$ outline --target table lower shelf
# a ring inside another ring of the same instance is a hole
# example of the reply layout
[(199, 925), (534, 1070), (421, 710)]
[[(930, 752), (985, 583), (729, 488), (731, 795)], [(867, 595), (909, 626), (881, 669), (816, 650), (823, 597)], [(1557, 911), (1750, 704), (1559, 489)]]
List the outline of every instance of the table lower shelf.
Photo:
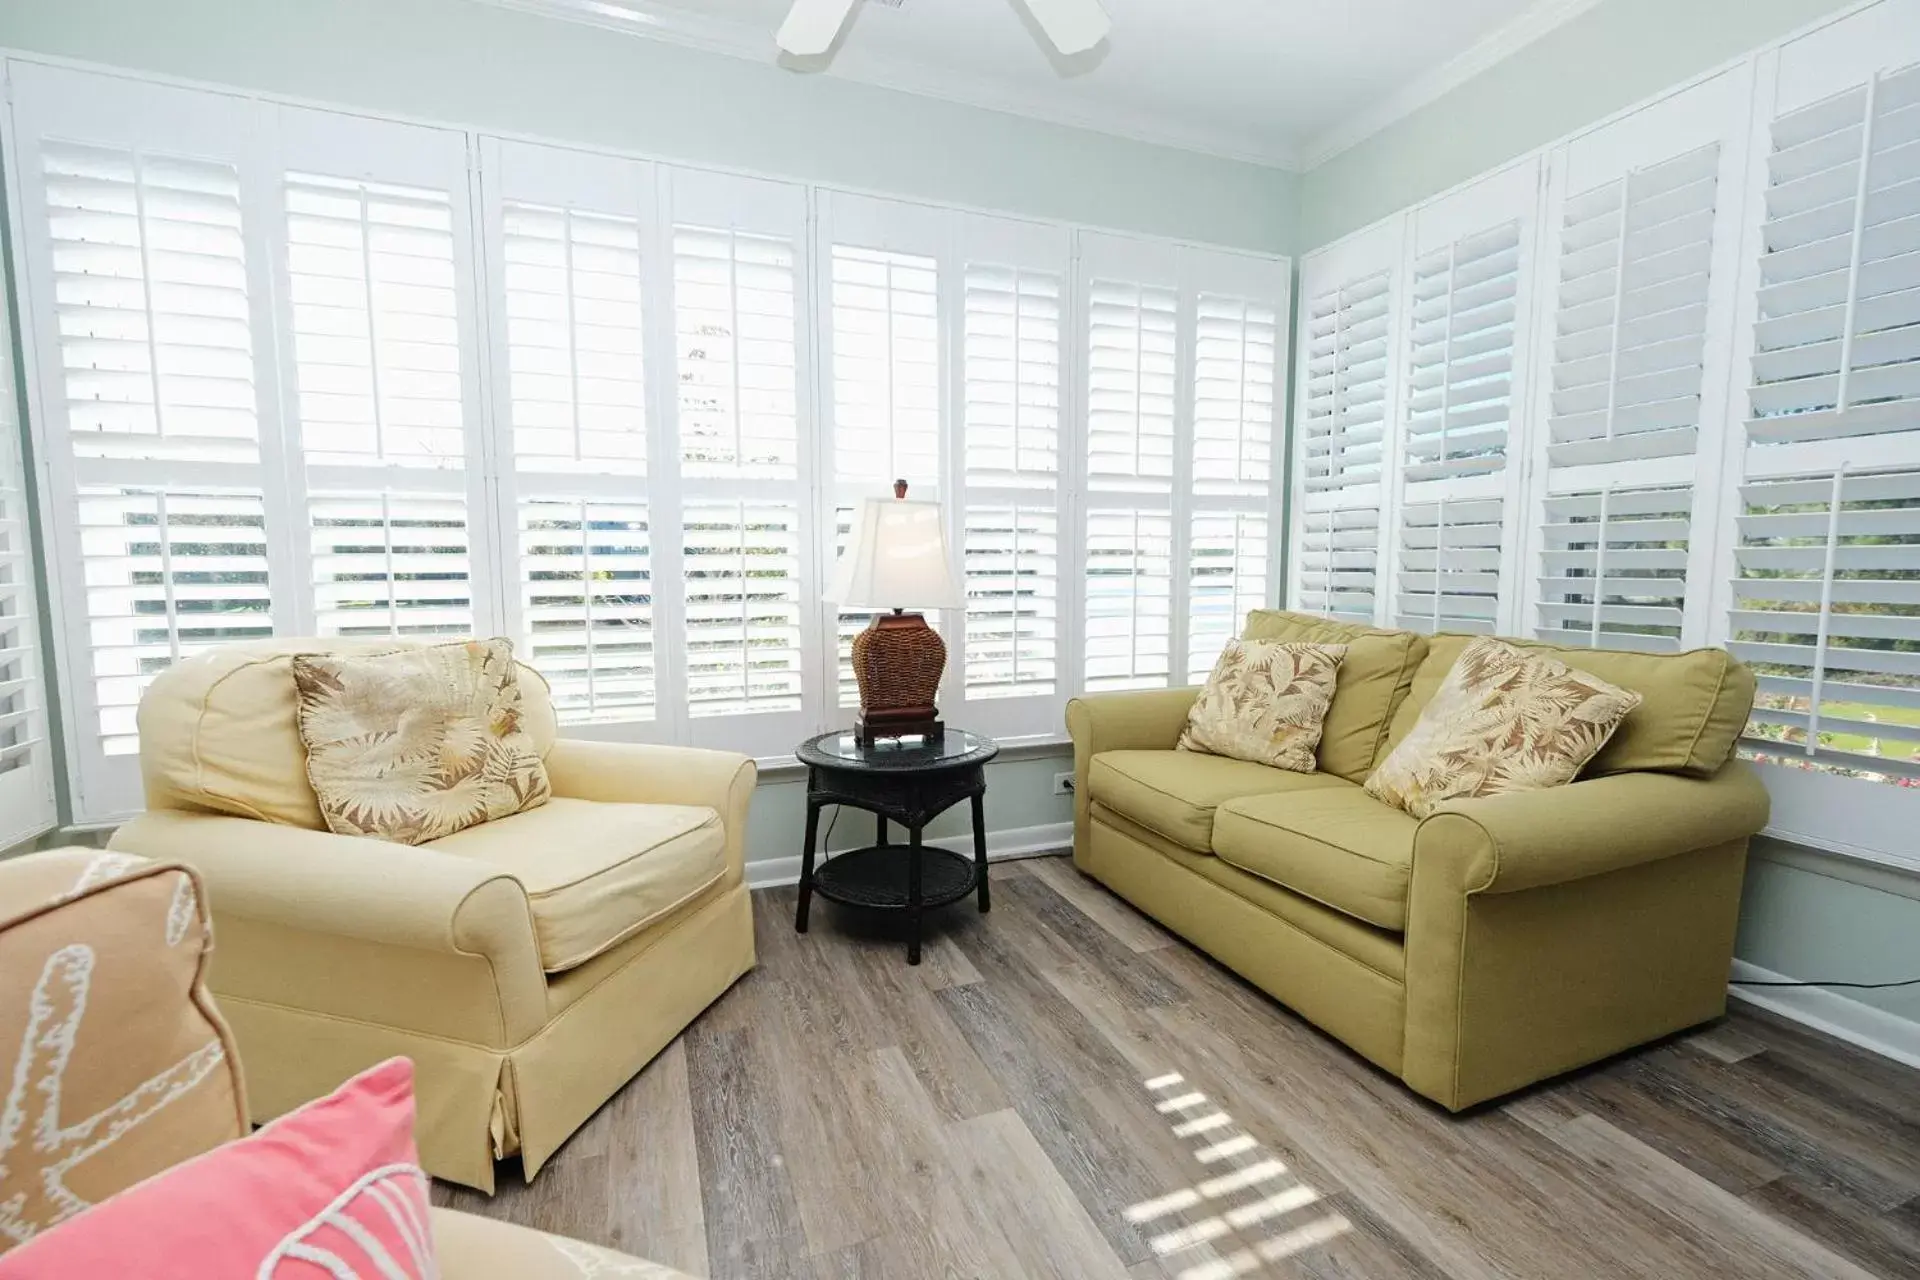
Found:
[[(822, 897), (848, 906), (905, 911), (909, 905), (910, 845), (894, 844), (846, 851), (818, 864), (813, 875), (813, 890)], [(950, 904), (968, 896), (976, 888), (975, 866), (970, 859), (944, 849), (922, 846), (922, 907), (928, 909)]]

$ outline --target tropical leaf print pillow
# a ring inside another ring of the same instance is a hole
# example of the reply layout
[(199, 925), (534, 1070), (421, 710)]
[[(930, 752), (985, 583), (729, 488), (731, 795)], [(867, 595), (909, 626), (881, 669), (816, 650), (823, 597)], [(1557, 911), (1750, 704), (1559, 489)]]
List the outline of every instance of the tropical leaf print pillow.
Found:
[(1571, 782), (1643, 698), (1639, 693), (1621, 689), (1545, 655), (1530, 653), (1496, 639), (1480, 638), (1467, 646), (1407, 736), (1364, 782), (1367, 793), (1422, 819), (1444, 800), (1550, 788)]
[(403, 650), (374, 656), (296, 655), (291, 662), (298, 693), (298, 728), (308, 752), (308, 776), (332, 832), (418, 844), (543, 804), (551, 793), (542, 758), (521, 722), (521, 700), (510, 640), (494, 639)]
[(1346, 645), (1244, 640), (1229, 641), (1189, 714), (1189, 721), (1177, 745), (1180, 750), (1206, 752), (1298, 772), (1313, 772), (1324, 720), (1335, 690), (1338, 668), (1347, 651)]

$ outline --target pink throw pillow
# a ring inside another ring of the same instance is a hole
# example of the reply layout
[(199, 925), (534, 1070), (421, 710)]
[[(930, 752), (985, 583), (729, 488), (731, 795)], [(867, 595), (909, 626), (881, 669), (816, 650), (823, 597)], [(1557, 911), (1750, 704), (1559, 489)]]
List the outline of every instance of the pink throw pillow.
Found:
[(292, 1280), (329, 1280), (333, 1277), (424, 1280), (435, 1275), (426, 1175), (420, 1170), (414, 1140), (413, 1068), (408, 1060), (397, 1057), (364, 1072), (333, 1092), (240, 1139), (146, 1179), (0, 1257), (0, 1280)]

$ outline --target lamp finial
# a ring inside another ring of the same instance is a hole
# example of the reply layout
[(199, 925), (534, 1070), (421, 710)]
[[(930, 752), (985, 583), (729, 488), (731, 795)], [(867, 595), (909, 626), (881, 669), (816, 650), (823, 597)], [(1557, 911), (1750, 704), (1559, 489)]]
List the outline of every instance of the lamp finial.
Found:
[(893, 485), (895, 499), (903, 500), (906, 498), (908, 487), (908, 482), (903, 479), (896, 479)]

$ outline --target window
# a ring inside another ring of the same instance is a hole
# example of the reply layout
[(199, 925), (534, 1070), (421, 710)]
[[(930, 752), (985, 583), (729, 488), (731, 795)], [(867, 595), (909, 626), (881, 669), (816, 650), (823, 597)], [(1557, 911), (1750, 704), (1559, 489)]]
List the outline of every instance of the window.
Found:
[[(0, 849), (16, 845), (52, 827), (57, 819), (47, 726), (45, 670), (42, 662), (35, 595), (35, 568), (26, 485), (27, 470), (20, 446), (22, 437), (10, 397), (0, 407), (0, 815)], [(13, 373), (11, 324), (0, 316), (0, 382), (11, 386)], [(0, 289), (8, 283), (7, 267), (0, 263)]]
[[(107, 820), (139, 806), (135, 708), (155, 673), (212, 645), (279, 634), (406, 638), (504, 634), (547, 681), (568, 735), (719, 746), (778, 758), (809, 734), (850, 721), (857, 698), (846, 649), (868, 616), (820, 597), (855, 506), (905, 478), (914, 496), (941, 501), (965, 602), (930, 619), (949, 640), (946, 717), (1006, 739), (1059, 737), (1065, 699), (1085, 687), (1145, 687), (1201, 678), (1247, 611), (1271, 600), (1282, 521), (1271, 507), (1289, 266), (1279, 262), (264, 101), (16, 62), (24, 312), (51, 483), (44, 505), (73, 680), (70, 766), (81, 820)], [(0, 780), (45, 739), (7, 588), (18, 487), (0, 470)]]
[(1674, 653), (1681, 649), (1687, 597), (1687, 572), (1693, 490), (1685, 486), (1579, 492), (1547, 498), (1542, 540), (1538, 638), (1556, 643)]

